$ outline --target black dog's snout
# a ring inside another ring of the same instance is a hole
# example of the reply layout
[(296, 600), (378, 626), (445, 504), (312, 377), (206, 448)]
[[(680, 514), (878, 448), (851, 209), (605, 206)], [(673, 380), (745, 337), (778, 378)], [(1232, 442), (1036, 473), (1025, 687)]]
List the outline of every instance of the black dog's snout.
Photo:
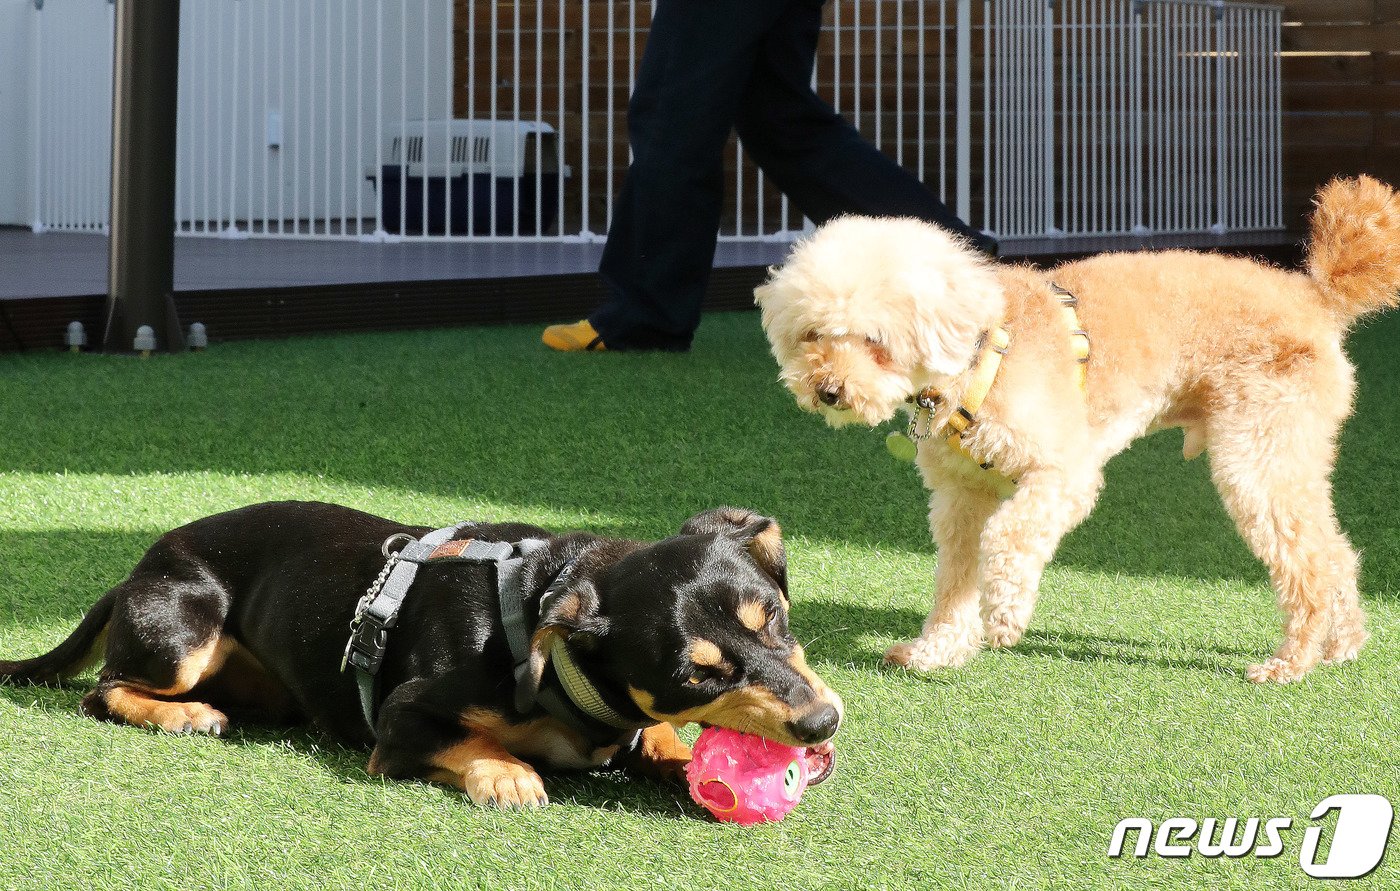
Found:
[(833, 406), (837, 404), (841, 397), (841, 389), (828, 386), (819, 389), (816, 394), (819, 401), (828, 406)]
[(832, 737), (838, 729), (841, 718), (839, 711), (831, 704), (823, 704), (805, 715), (789, 723), (789, 728), (796, 738), (809, 745), (822, 742)]

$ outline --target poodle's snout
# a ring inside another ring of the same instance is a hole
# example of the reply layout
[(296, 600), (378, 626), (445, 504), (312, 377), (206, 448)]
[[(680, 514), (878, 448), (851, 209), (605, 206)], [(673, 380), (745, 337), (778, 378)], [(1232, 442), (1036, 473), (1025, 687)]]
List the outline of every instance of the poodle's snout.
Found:
[(827, 406), (836, 406), (842, 401), (843, 389), (840, 385), (829, 383), (824, 383), (816, 389), (816, 398), (823, 404)]

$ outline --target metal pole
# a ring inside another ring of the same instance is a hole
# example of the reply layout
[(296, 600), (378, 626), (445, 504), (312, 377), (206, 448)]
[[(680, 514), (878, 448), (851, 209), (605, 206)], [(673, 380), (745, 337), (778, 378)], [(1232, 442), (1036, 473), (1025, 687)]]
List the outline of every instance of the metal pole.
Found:
[(149, 325), (154, 329), (160, 350), (183, 350), (185, 345), (173, 299), (176, 144), (176, 107), (178, 75), (179, 0), (116, 0), (113, 94), (113, 120), (109, 262), (109, 291), (103, 349), (110, 351), (131, 351), (138, 326)]

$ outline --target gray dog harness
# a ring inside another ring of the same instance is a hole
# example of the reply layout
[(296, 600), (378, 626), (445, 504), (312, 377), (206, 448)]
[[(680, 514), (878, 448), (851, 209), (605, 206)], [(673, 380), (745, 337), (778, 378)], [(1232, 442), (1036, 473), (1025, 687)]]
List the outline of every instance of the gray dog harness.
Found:
[(543, 685), (532, 698), (524, 683), (529, 670), (531, 635), (539, 617), (565, 589), (576, 561), (569, 560), (541, 597), (538, 615), (529, 618), (519, 579), (525, 559), (546, 546), (540, 539), (524, 539), (515, 543), (454, 538), (458, 533), (476, 524), (468, 522), (432, 531), (418, 540), (403, 532), (386, 539), (381, 548), (388, 562), (357, 605), (340, 671), (354, 666), (362, 710), (372, 735), (376, 735), (376, 679), (388, 646), (388, 633), (396, 624), (400, 611), (421, 564), (445, 562), (492, 565), (500, 613), (512, 657), (518, 711), (526, 712), (536, 704), (597, 746), (633, 743), (639, 729), (655, 722), (630, 720), (614, 710), (577, 664), (564, 641), (557, 641), (548, 653), (558, 681), (558, 688)]

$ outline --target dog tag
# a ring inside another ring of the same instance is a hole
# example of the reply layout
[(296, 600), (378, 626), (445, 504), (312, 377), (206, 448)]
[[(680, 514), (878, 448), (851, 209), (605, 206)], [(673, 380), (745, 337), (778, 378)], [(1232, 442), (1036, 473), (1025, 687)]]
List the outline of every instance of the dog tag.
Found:
[(917, 445), (907, 434), (897, 431), (892, 431), (887, 436), (885, 442), (888, 451), (895, 459), (906, 462), (913, 462), (917, 454)]

